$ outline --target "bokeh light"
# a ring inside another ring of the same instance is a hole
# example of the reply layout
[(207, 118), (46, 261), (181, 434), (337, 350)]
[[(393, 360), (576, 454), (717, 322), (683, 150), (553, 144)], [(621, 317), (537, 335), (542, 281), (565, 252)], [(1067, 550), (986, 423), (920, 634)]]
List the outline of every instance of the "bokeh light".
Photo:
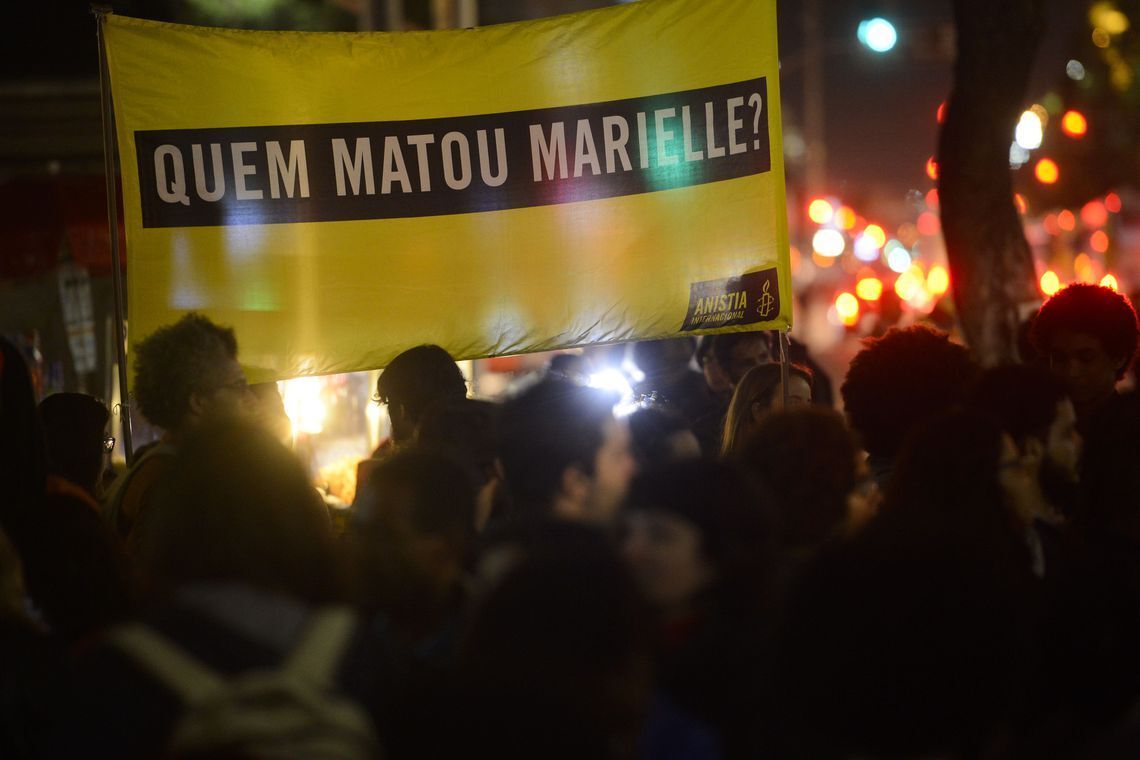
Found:
[(946, 268), (940, 265), (933, 266), (927, 276), (926, 285), (927, 289), (932, 295), (939, 296), (943, 295), (949, 290), (950, 282), (949, 272)]
[(1052, 159), (1044, 158), (1037, 162), (1035, 166), (1035, 175), (1038, 181), (1044, 184), (1055, 184), (1059, 179), (1060, 173), (1057, 165)]
[(1021, 115), (1015, 129), (1015, 142), (1025, 150), (1034, 150), (1040, 147), (1043, 141), (1044, 125), (1039, 115), (1034, 110), (1026, 110)]
[(1102, 230), (1097, 230), (1090, 236), (1089, 245), (1094, 252), (1101, 253), (1107, 252), (1109, 245), (1109, 236)]
[(1043, 294), (1047, 296), (1052, 296), (1060, 289), (1061, 285), (1059, 277), (1053, 270), (1046, 270), (1042, 275), (1040, 279), (1040, 288)]
[(860, 22), (857, 31), (857, 37), (860, 42), (872, 51), (879, 53), (885, 53), (894, 48), (898, 39), (897, 31), (891, 22), (881, 17), (877, 17)]
[(899, 273), (907, 271), (911, 265), (912, 259), (909, 251), (900, 243), (896, 240), (889, 241), (884, 250), (886, 254), (887, 265), (893, 271)]
[(852, 326), (857, 322), (860, 308), (858, 301), (854, 295), (846, 291), (841, 293), (836, 297), (835, 304), (836, 311), (844, 325)]
[(875, 243), (878, 248), (882, 248), (886, 243), (886, 235), (882, 227), (875, 224), (871, 224), (864, 229), (863, 234), (871, 238)]
[(917, 220), (917, 228), (920, 234), (926, 236), (930, 236), (937, 235), (940, 230), (940, 222), (938, 216), (931, 212), (927, 211), (920, 214)]
[(928, 177), (932, 180), (938, 180), (938, 164), (935, 158), (931, 156), (926, 163), (925, 169)]
[(1088, 125), (1086, 117), (1080, 112), (1075, 110), (1069, 110), (1063, 116), (1061, 122), (1061, 127), (1063, 132), (1070, 137), (1077, 138), (1083, 137), (1088, 132)]
[(866, 277), (857, 281), (856, 288), (856, 295), (865, 301), (876, 301), (880, 300), (883, 290), (883, 283), (878, 277)]
[(808, 212), (809, 218), (817, 224), (825, 224), (831, 221), (834, 214), (834, 210), (831, 204), (827, 200), (818, 198), (811, 201), (809, 205)]
[(832, 229), (822, 229), (817, 231), (813, 237), (813, 250), (824, 256), (833, 257), (837, 257), (841, 255), (845, 249), (846, 242), (843, 236), (839, 231)]
[(1076, 218), (1072, 211), (1067, 209), (1058, 213), (1057, 218), (1057, 223), (1059, 228), (1064, 231), (1073, 231), (1075, 228)]
[(1089, 202), (1081, 209), (1080, 216), (1083, 223), (1090, 227), (1095, 228), (1104, 226), (1108, 220), (1108, 211), (1104, 203), (1098, 200), (1094, 200)]
[(1104, 276), (1100, 281), (1100, 285), (1108, 288), (1114, 291), (1119, 291), (1119, 285), (1117, 279), (1113, 274), (1109, 273)]
[(849, 206), (841, 206), (835, 213), (833, 220), (838, 227), (844, 230), (850, 230), (856, 225), (856, 214)]

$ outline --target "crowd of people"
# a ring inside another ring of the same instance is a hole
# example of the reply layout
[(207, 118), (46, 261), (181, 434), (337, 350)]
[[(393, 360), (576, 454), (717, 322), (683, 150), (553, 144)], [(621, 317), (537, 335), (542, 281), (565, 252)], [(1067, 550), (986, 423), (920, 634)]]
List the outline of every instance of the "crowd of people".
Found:
[(1105, 287), (1077, 284), (1060, 291), (1033, 317), (1020, 364), (985, 369), (945, 333), (917, 325), (868, 339), (840, 384), (841, 414), (825, 374), (797, 344), (784, 374), (765, 333), (743, 332), (633, 344), (642, 404), (628, 417), (614, 416), (615, 397), (581, 382), (580, 357), (561, 355), (541, 379), (504, 401), (474, 400), (455, 361), (440, 346), (417, 346), (396, 357), (379, 377), (375, 398), (388, 408), (392, 436), (359, 466), (357, 495), (347, 524), (336, 523), (280, 432), (281, 406), (273, 388), (246, 385), (234, 332), (193, 313), (135, 345), (134, 405), (164, 436), (106, 484), (109, 411), (96, 399), (72, 393), (36, 400), (22, 355), (0, 340), (0, 468), (0, 758), (110, 757), (889, 758), (1136, 757), (1140, 749), (1140, 396), (1127, 388), (1140, 330), (1130, 301)]

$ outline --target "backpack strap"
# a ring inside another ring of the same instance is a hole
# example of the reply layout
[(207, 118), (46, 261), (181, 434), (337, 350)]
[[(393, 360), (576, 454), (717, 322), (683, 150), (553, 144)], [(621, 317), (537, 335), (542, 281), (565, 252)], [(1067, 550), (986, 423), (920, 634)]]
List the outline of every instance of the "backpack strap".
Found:
[(140, 624), (128, 624), (115, 629), (107, 635), (110, 641), (153, 675), (188, 704), (198, 703), (222, 689), (226, 683), (221, 677), (161, 635)]
[(315, 612), (301, 640), (284, 662), (282, 671), (308, 684), (325, 688), (331, 687), (343, 654), (356, 624), (356, 617), (348, 607), (328, 607)]

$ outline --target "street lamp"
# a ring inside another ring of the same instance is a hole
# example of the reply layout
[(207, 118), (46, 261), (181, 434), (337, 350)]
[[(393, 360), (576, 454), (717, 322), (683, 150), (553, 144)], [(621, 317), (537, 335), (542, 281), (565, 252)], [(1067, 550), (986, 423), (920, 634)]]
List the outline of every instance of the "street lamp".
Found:
[(864, 46), (877, 53), (885, 53), (894, 48), (898, 40), (898, 34), (893, 24), (889, 20), (879, 17), (861, 21), (857, 29), (857, 38)]

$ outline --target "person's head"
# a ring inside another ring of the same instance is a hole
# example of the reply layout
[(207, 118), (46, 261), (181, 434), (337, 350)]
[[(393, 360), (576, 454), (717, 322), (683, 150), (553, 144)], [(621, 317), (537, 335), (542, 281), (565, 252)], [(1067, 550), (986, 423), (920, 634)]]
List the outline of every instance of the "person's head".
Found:
[(689, 370), (696, 346), (696, 340), (691, 337), (644, 341), (632, 344), (632, 360), (639, 370), (644, 373), (648, 381), (670, 381), (685, 375)]
[(856, 485), (858, 450), (840, 415), (832, 410), (808, 406), (774, 413), (764, 418), (743, 444), (738, 459), (741, 467), (766, 489), (772, 500), (780, 543), (785, 549), (814, 548), (840, 533), (849, 523), (849, 500)]
[[(732, 456), (754, 428), (770, 411), (783, 409), (784, 404), (781, 365), (769, 363), (756, 366), (747, 372), (736, 386), (725, 419), (721, 452), (723, 456)], [(806, 367), (792, 364), (789, 373), (789, 408), (798, 408), (811, 404), (812, 371)]]
[(700, 445), (692, 430), (681, 415), (668, 406), (661, 405), (637, 409), (628, 419), (633, 453), (639, 470), (661, 464), (700, 456)]
[(946, 333), (923, 326), (914, 326), (904, 329), (892, 328), (881, 337), (866, 339), (863, 348), (853, 360), (841, 390), (847, 416), (863, 447), (873, 456), (892, 460), (898, 453), (907, 434), (917, 425), (935, 415), (965, 401), (967, 391), (979, 370), (966, 348), (951, 341)]
[(143, 525), (139, 563), (159, 594), (197, 583), (238, 583), (315, 602), (331, 600), (337, 594), (337, 564), (328, 513), (299, 460), (266, 430), (250, 421), (228, 420), (205, 423), (183, 439), (168, 479), (156, 497), (151, 516)]
[(403, 352), (394, 358), (384, 370), (377, 381), (376, 400), (388, 406), (393, 440), (401, 443), (411, 440), (423, 412), (433, 404), (440, 401), (465, 398), (467, 391), (466, 382), (456, 362), (444, 349), (436, 345), (420, 345)]
[(1140, 394), (1133, 392), (1124, 396), (1113, 409), (1113, 415), (1099, 415), (1088, 429), (1081, 466), (1081, 488), (1084, 498), (1076, 519), (1086, 531), (1095, 535), (1140, 544), (1140, 432)]
[(475, 527), (480, 531), (486, 525), (496, 504), (503, 479), (499, 451), (499, 406), (492, 402), (465, 398), (446, 400), (430, 407), (422, 416), (416, 432), (415, 441), (417, 447), (444, 453), (464, 466), (471, 477), (476, 491)]
[(1044, 369), (1018, 365), (1009, 365), (988, 370), (981, 375), (973, 391), (970, 406), (998, 422), (1003, 431), (1011, 437), (1028, 464), (1038, 463), (1039, 479), (1045, 496), (1056, 508), (1070, 508), (1077, 479), (1081, 448), (1081, 440), (1076, 428), (1077, 421), (1074, 407), (1060, 381)]
[(97, 495), (98, 484), (106, 464), (109, 443), (114, 444), (107, 431), (110, 414), (104, 403), (92, 396), (78, 393), (58, 393), (45, 398), (37, 408), (44, 429), (47, 445), (50, 471), (81, 487), (93, 496)]
[(630, 574), (606, 534), (592, 526), (565, 521), (543, 520), (517, 522), (496, 535), (483, 554), (497, 569), (480, 575), (484, 581), (475, 596), (470, 621), (459, 648), (460, 681), (476, 696), (468, 707), (475, 715), (474, 737), (462, 736), (465, 746), (495, 747), (489, 754), (510, 757), (598, 758), (628, 757), (647, 706), (651, 682), (648, 619)]
[(37, 416), (34, 387), (26, 362), (17, 347), (0, 337), (0, 472), (6, 497), (0, 503), (0, 525), (11, 530), (20, 510), (29, 508), (32, 501), (42, 495), (47, 469), (47, 460), (42, 427)]
[(135, 359), (133, 395), (141, 412), (152, 424), (169, 432), (182, 434), (208, 419), (230, 416), (242, 416), (251, 408), (253, 399), (241, 367), (237, 362), (238, 347), (233, 329), (218, 326), (202, 315), (190, 313), (175, 323), (158, 329), (134, 346)]
[(561, 517), (607, 523), (612, 519), (627, 490), (634, 468), (627, 424), (614, 418), (612, 411), (615, 400), (611, 394), (556, 378), (547, 378), (504, 404), (501, 417), (501, 457), (508, 490), (514, 510), (551, 514)]
[(549, 374), (578, 383), (586, 383), (590, 373), (590, 360), (582, 353), (560, 353), (551, 358), (548, 368)]
[(454, 592), (473, 544), (475, 533), (475, 492), (470, 476), (460, 463), (440, 453), (413, 448), (399, 451), (377, 465), (357, 502), (357, 511), (353, 519), (357, 582), (361, 600), (385, 609), (399, 620), (431, 612), (443, 605)]
[(648, 470), (636, 477), (624, 515), (623, 552), (645, 597), (668, 617), (690, 613), (709, 597), (738, 603), (758, 591), (764, 579), (763, 561), (767, 558), (765, 520), (757, 497), (741, 474), (729, 464), (704, 460), (688, 460)]
[(956, 408), (922, 421), (909, 435), (900, 456), (879, 516), (889, 522), (920, 526), (923, 530), (954, 529), (963, 532), (976, 531), (979, 544), (989, 539), (1000, 540), (1031, 521), (1036, 508), (1032, 501), (1036, 492), (1036, 468), (1021, 455), (1011, 437), (1003, 431), (997, 421), (978, 411)]
[(732, 389), (732, 384), (725, 369), (720, 364), (712, 350), (714, 336), (703, 336), (699, 340), (694, 357), (705, 379), (708, 389), (715, 394), (729, 394)]
[(772, 358), (768, 334), (764, 332), (742, 332), (716, 335), (712, 338), (711, 352), (717, 362), (727, 375), (731, 385), (735, 387), (749, 370), (755, 366), (769, 362)]
[(1124, 378), (1136, 352), (1140, 332), (1135, 311), (1126, 297), (1104, 286), (1076, 282), (1061, 290), (1043, 304), (1034, 321), (1032, 329), (1033, 344), (1048, 359), (1050, 368), (1064, 384), (1079, 412), (1083, 413), (1111, 396), (1118, 381)]

